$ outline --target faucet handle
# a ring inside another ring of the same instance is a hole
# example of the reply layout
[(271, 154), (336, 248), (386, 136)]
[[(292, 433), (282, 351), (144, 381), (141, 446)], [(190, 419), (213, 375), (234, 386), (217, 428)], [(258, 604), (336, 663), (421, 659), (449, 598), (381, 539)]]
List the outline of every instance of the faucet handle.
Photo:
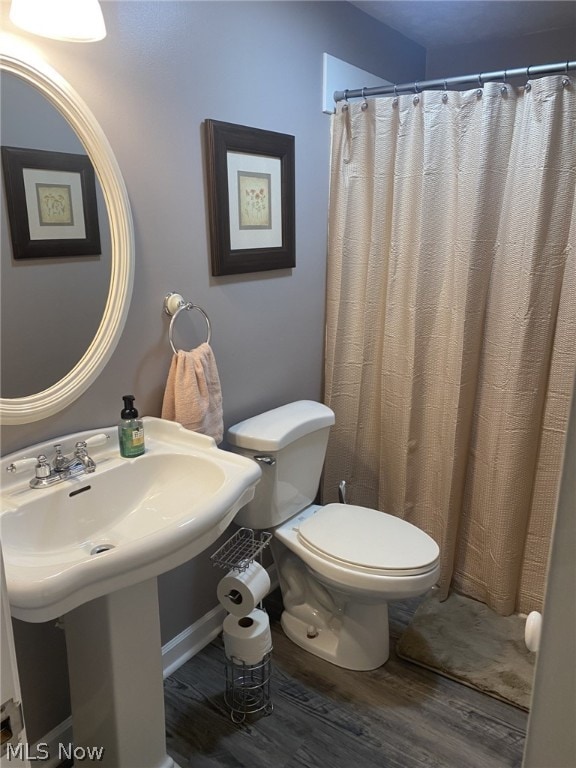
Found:
[(92, 458), (88, 455), (87, 448), (87, 441), (78, 441), (76, 444), (74, 454), (75, 458), (83, 465), (86, 472), (90, 473), (95, 471), (96, 465)]
[(75, 445), (74, 455), (79, 458), (85, 457), (87, 454), (87, 441), (78, 441)]
[(50, 465), (46, 456), (42, 454), (38, 456), (37, 461), (35, 468), (35, 476), (37, 479), (48, 478), (51, 474), (51, 469)]
[(62, 453), (62, 447), (60, 443), (56, 443), (58, 444), (54, 444), (55, 454), (52, 464), (54, 471), (61, 471), (68, 468), (70, 464), (70, 460), (65, 457)]

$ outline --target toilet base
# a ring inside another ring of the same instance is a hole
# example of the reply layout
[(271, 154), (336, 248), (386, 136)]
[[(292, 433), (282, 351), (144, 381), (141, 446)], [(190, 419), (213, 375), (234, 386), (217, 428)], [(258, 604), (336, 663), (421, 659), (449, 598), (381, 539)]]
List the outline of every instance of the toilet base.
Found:
[(383, 665), (389, 657), (389, 639), (388, 606), (386, 602), (367, 605), (348, 603), (343, 613), (320, 626), (313, 626), (285, 610), (281, 617), (281, 625), (287, 637), (306, 651), (342, 668), (358, 671), (366, 671), (375, 669)]

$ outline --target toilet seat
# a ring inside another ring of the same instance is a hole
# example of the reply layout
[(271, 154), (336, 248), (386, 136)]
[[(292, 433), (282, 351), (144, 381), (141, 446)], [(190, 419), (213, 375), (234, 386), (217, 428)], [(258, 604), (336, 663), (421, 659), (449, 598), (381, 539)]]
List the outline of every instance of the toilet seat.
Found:
[(439, 548), (435, 541), (423, 531), (404, 520), (374, 509), (346, 504), (328, 504), (303, 521), (298, 528), (297, 535), (299, 543), (319, 556), (352, 570), (378, 575), (399, 577), (421, 575), (437, 567), (439, 556)]

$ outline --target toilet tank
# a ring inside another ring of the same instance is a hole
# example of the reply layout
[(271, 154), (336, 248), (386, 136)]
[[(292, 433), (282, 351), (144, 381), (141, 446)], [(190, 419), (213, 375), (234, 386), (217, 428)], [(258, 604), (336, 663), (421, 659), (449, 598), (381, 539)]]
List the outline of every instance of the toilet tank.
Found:
[(241, 422), (227, 430), (227, 440), (233, 451), (259, 461), (262, 472), (262, 477), (256, 488), (254, 499), (240, 510), (234, 520), (239, 525), (257, 529), (272, 528), (282, 523), (312, 503), (317, 493), (324, 461), (330, 428), (335, 422), (334, 412), (323, 404), (313, 401), (301, 400), (266, 412)]

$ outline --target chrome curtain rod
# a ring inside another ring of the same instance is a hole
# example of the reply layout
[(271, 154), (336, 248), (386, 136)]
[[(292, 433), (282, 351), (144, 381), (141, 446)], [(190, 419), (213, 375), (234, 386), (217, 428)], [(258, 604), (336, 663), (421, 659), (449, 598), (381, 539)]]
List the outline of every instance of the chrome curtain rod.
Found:
[(506, 82), (509, 78), (524, 77), (528, 79), (532, 76), (561, 73), (567, 73), (576, 70), (576, 61), (567, 61), (559, 63), (538, 65), (519, 68), (445, 78), (394, 85), (379, 86), (353, 89), (341, 91), (335, 91), (333, 97), (335, 102), (344, 101), (350, 98), (360, 97), (364, 98), (382, 95), (397, 95), (401, 93), (418, 93), (423, 90), (436, 89), (446, 89), (450, 86), (467, 84), (481, 86), (490, 81), (502, 81)]

